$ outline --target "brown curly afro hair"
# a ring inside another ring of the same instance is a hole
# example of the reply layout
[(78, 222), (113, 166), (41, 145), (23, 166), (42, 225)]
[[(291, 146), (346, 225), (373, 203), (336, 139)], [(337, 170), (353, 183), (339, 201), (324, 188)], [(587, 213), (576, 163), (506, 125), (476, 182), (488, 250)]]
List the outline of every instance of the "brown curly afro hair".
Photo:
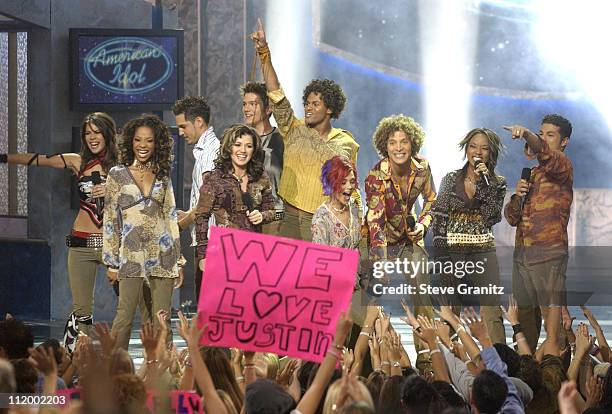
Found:
[(338, 119), (345, 106), (347, 99), (341, 87), (333, 81), (328, 79), (313, 79), (305, 88), (303, 94), (303, 105), (306, 105), (308, 96), (312, 93), (315, 93), (320, 95), (326, 107), (332, 111), (331, 116), (332, 119)]

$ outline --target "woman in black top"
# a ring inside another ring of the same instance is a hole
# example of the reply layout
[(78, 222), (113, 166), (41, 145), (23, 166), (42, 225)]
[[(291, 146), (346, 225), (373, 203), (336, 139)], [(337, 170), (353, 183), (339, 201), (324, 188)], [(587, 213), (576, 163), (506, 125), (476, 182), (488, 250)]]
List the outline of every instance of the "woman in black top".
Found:
[(499, 290), (493, 289), (491, 285), (500, 286), (499, 272), (492, 226), (501, 221), (503, 203), (506, 191), (506, 179), (494, 173), (498, 157), (503, 148), (500, 138), (495, 132), (486, 128), (477, 128), (470, 131), (459, 144), (460, 149), (464, 151), (466, 162), (462, 169), (450, 172), (442, 180), (437, 198), (432, 207), (433, 223), (432, 227), (436, 261), (444, 274), (446, 286), (454, 286), (453, 305), (474, 305), (480, 303), (483, 317), (486, 323), (493, 342), (505, 343), (502, 315), (499, 305)]
[(97, 112), (87, 115), (83, 120), (81, 130), (81, 153), (69, 153), (49, 155), (40, 155), (36, 153), (8, 154), (0, 154), (0, 161), (14, 164), (42, 166), (68, 169), (76, 176), (79, 194), (80, 208), (72, 227), (71, 233), (66, 238), (68, 249), (68, 273), (73, 302), (73, 310), (66, 326), (64, 341), (68, 350), (72, 352), (79, 329), (87, 333), (91, 331), (93, 302), (93, 295), (97, 266), (102, 264), (102, 228), (106, 177), (110, 169), (117, 164), (116, 127), (114, 120), (106, 113)]

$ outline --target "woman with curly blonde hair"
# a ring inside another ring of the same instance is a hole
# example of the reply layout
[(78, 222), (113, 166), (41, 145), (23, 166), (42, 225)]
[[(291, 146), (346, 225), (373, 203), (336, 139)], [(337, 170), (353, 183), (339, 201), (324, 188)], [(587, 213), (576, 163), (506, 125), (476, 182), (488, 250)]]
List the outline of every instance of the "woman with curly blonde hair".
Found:
[[(370, 171), (365, 181), (366, 202), (368, 209), (366, 218), (369, 234), (370, 259), (375, 267), (380, 266), (375, 262), (389, 260), (402, 259), (420, 263), (428, 258), (424, 249), (423, 238), (432, 220), (430, 212), (431, 206), (436, 198), (429, 162), (419, 154), (425, 135), (421, 126), (414, 119), (401, 114), (383, 118), (380, 122), (373, 136), (373, 143), (382, 158)], [(433, 313), (429, 296), (418, 294), (413, 296), (416, 307), (416, 313), (432, 317)], [(410, 275), (410, 282), (418, 285), (428, 282), (421, 271), (415, 275)], [(419, 217), (415, 218), (414, 205), (420, 195), (424, 199)]]
[(143, 115), (129, 121), (124, 127), (122, 140), (120, 144), (120, 164), (110, 170), (108, 177), (103, 232), (103, 260), (108, 268), (107, 274), (110, 281), (119, 281), (119, 300), (112, 330), (117, 339), (117, 346), (127, 349), (136, 308), (142, 296), (145, 285), (151, 292), (151, 315), (144, 314), (148, 318), (162, 310), (170, 313), (172, 290), (181, 286), (183, 278), (182, 267), (185, 262), (180, 253), (180, 241), (174, 195), (170, 174), (173, 140), (167, 127), (156, 115)]

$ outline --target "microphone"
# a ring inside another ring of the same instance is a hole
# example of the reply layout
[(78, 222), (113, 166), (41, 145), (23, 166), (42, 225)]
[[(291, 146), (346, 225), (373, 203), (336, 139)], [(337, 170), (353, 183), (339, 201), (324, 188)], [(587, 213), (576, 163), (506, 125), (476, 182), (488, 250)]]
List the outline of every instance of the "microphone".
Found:
[(416, 223), (415, 219), (411, 214), (407, 216), (407, 224), (410, 230), (413, 231), (414, 231)]
[[(254, 208), (253, 201), (251, 194), (248, 192), (241, 192), (241, 197), (243, 202), (247, 207), (249, 212), (252, 212)], [(257, 232), (261, 232), (260, 227), (258, 224), (257, 226), (255, 226)]]
[[(102, 183), (101, 177), (99, 171), (93, 171), (91, 175), (92, 179), (92, 182), (94, 185), (98, 185)], [(97, 209), (99, 213), (101, 211), (103, 207), (102, 200), (98, 197), (97, 196), (94, 200), (96, 205), (96, 209)]]
[[(482, 172), (480, 172), (481, 179), (482, 178), (485, 182), (488, 187), (490, 184), (489, 179), (486, 173)], [(475, 167), (478, 167), (483, 161), (479, 158), (474, 158)]]
[[(521, 179), (523, 179), (529, 182), (531, 175), (531, 168), (527, 167), (526, 167), (522, 169), (521, 175)], [(521, 212), (523, 208), (526, 200), (526, 195), (521, 197), (520, 204), (520, 206)]]
[(241, 192), (241, 195), (243, 203), (246, 205), (250, 213), (253, 209), (253, 200), (251, 194), (248, 192)]

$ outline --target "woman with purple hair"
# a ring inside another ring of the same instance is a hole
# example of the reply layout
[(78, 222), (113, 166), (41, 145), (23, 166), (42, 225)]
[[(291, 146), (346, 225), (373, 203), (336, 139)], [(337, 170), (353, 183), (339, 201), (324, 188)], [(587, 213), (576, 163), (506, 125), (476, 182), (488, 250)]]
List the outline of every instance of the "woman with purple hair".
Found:
[(355, 166), (348, 158), (341, 156), (334, 156), (323, 164), (321, 177), (324, 193), (329, 197), (316, 211), (313, 217), (311, 227), (313, 242), (332, 246), (353, 249), (358, 249), (361, 237), (361, 214), (360, 207), (351, 196), (357, 186), (357, 174)]

